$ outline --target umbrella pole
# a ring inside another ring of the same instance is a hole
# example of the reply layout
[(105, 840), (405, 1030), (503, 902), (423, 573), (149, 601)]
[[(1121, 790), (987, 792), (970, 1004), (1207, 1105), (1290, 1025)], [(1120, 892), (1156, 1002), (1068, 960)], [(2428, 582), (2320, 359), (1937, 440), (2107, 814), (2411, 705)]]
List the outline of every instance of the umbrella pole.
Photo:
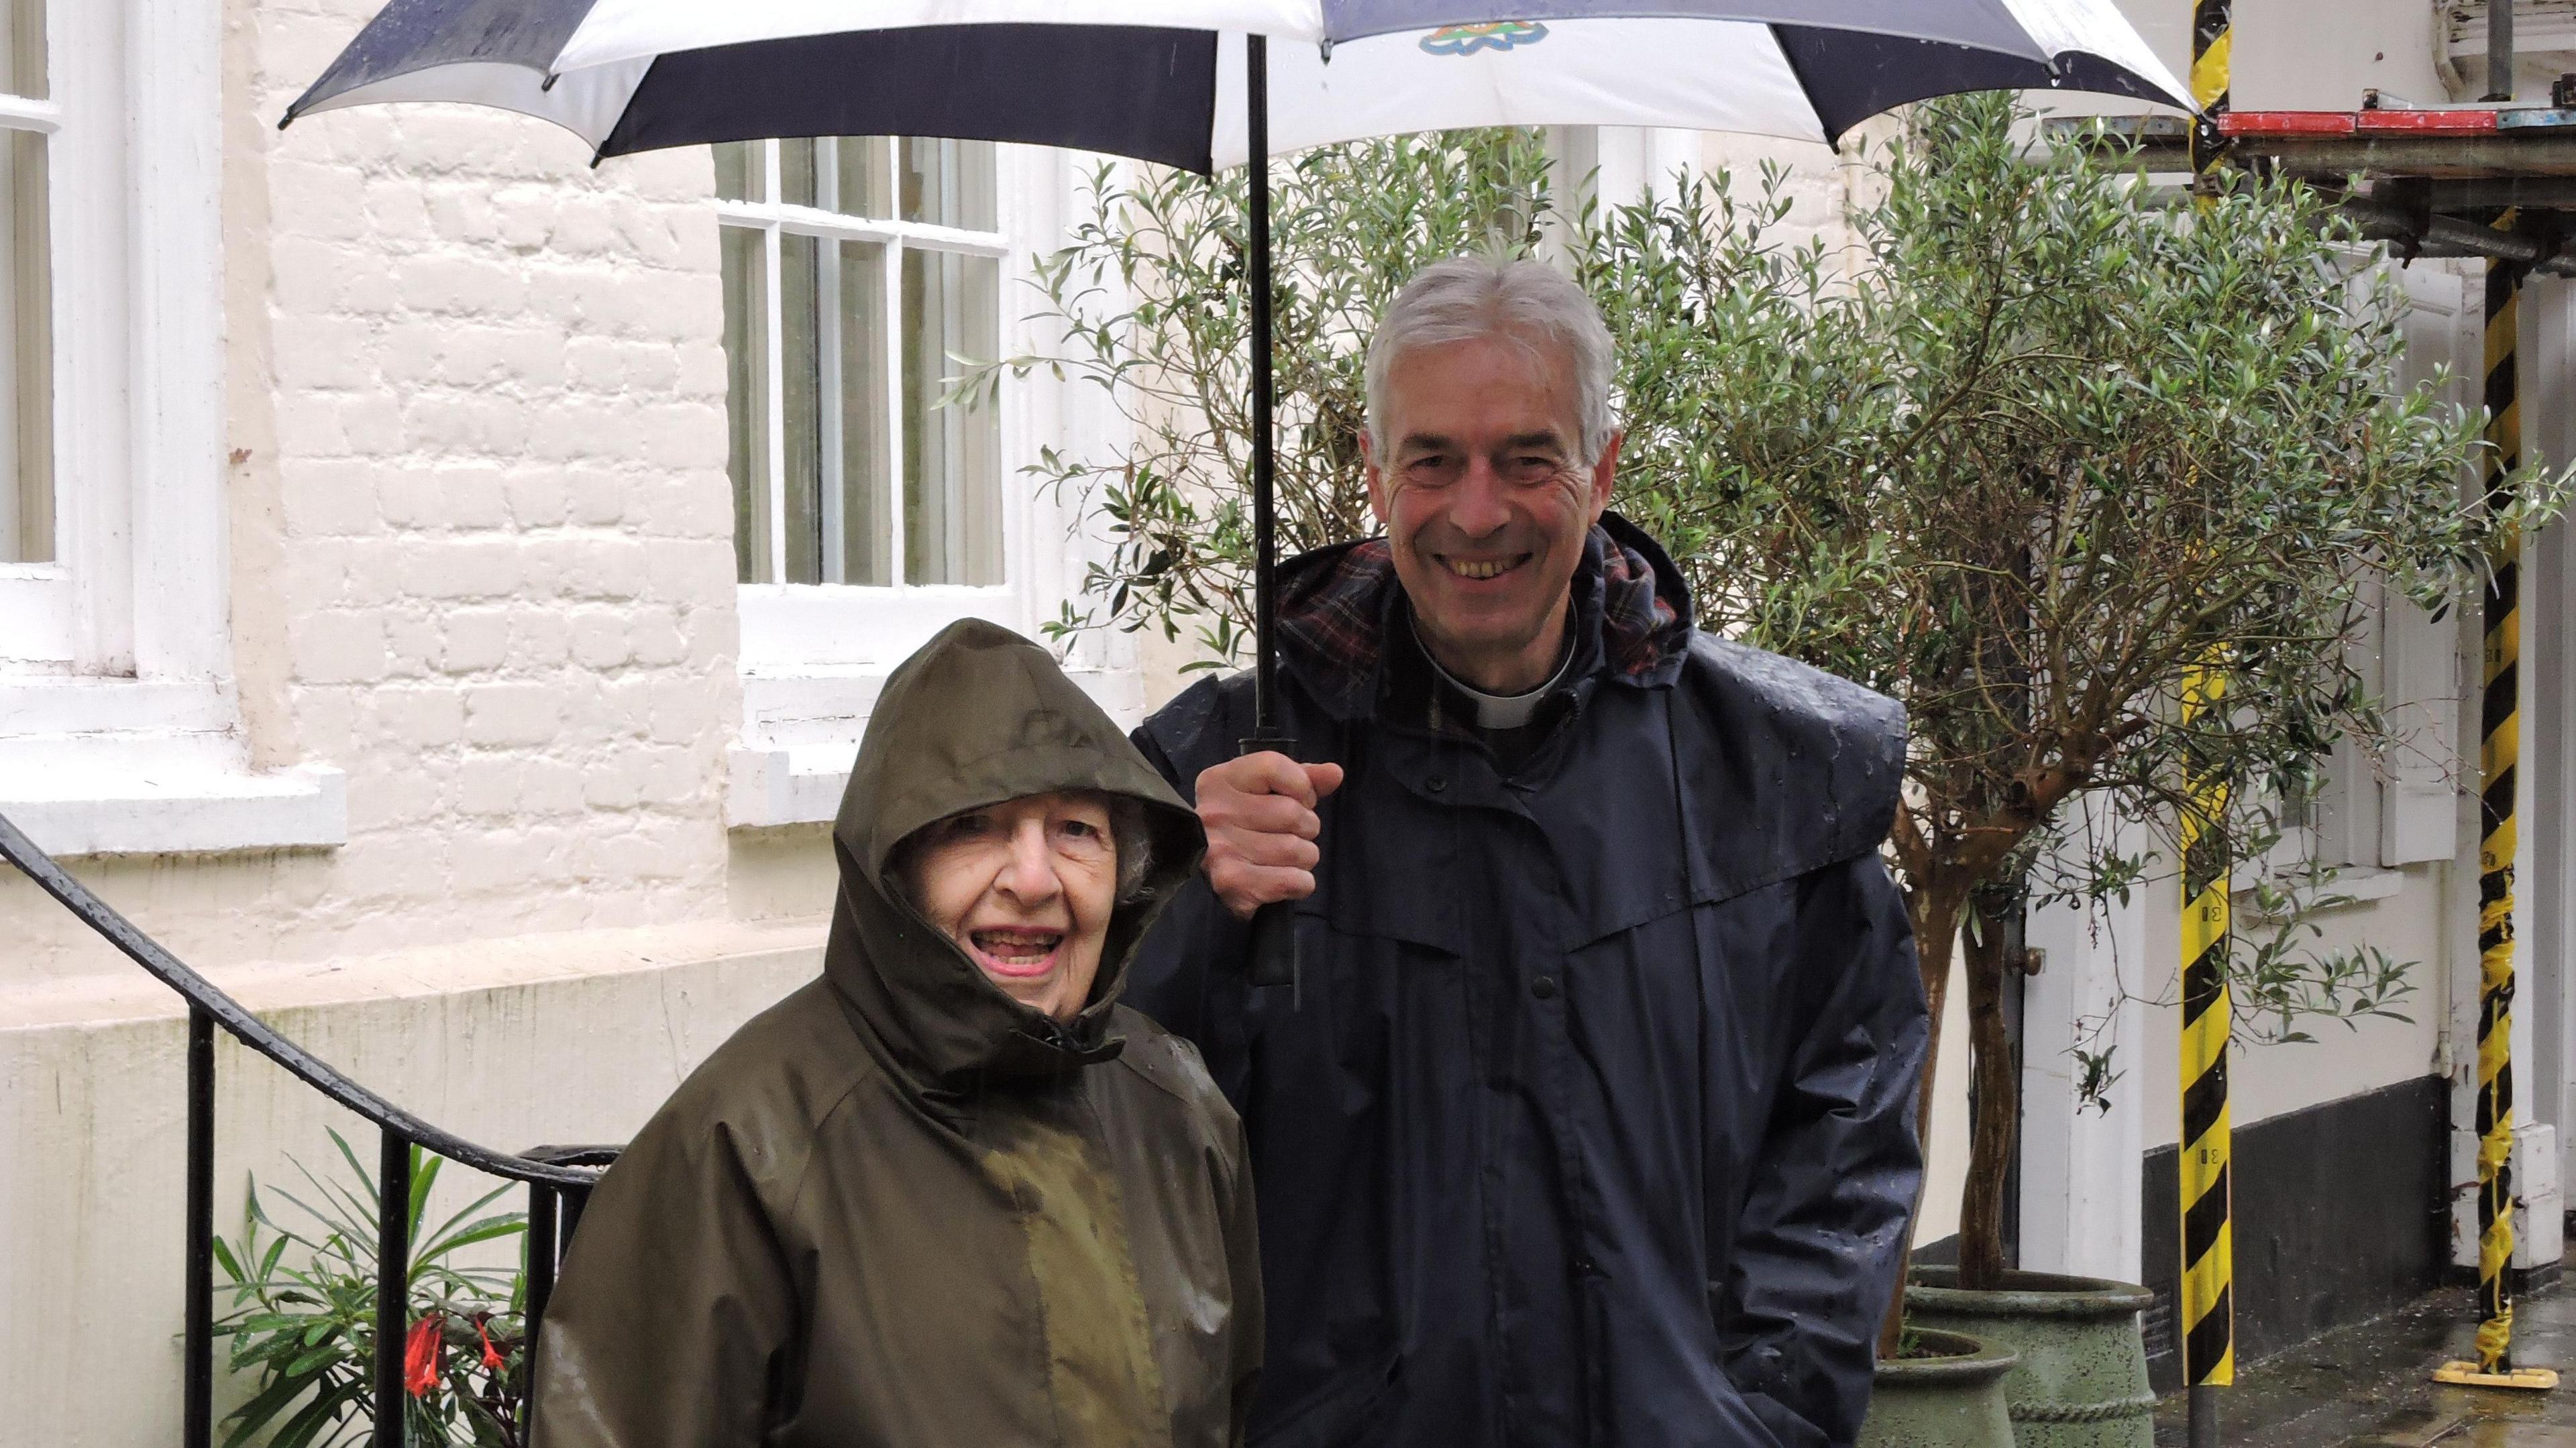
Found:
[[(1250, 35), (1246, 42), (1246, 117), (1249, 160), (1247, 274), (1250, 293), (1251, 351), (1252, 506), (1254, 537), (1254, 731), (1241, 745), (1243, 751), (1288, 750), (1292, 742), (1278, 728), (1275, 583), (1277, 555), (1275, 532), (1271, 251), (1266, 36)], [(1254, 986), (1290, 986), (1292, 1008), (1302, 1003), (1293, 903), (1282, 901), (1263, 906), (1253, 919), (1249, 979)]]
[(1272, 306), (1266, 36), (1247, 36), (1246, 64), (1247, 134), (1249, 148), (1247, 268), (1250, 292), (1251, 358), (1252, 500), (1254, 533), (1255, 737), (1267, 743), (1277, 734), (1275, 603), (1275, 448), (1273, 418)]

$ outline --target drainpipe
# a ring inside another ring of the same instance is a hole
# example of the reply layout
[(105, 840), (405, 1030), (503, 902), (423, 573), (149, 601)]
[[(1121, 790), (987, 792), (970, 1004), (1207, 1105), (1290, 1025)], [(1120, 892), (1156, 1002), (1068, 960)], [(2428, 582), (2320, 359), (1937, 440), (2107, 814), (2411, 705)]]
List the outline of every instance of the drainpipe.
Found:
[(2488, 0), (2487, 89), (2482, 99), (2491, 103), (2513, 100), (2515, 76), (2514, 0)]

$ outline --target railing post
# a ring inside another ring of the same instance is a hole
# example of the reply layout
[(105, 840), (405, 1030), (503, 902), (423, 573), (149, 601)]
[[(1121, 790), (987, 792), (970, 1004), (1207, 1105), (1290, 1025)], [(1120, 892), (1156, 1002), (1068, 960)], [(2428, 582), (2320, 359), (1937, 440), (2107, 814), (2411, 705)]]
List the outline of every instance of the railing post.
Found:
[(577, 1230), (580, 1218), (585, 1209), (592, 1189), (588, 1186), (568, 1186), (561, 1189), (562, 1204), (561, 1225), (556, 1248), (559, 1260), (568, 1250), (569, 1244)]
[(404, 1350), (406, 1337), (408, 1260), (410, 1229), (410, 1143), (390, 1127), (382, 1131), (379, 1179), (379, 1230), (376, 1316), (375, 1409), (372, 1448), (403, 1448), (406, 1411)]
[(530, 1183), (528, 1223), (524, 1236), (527, 1263), (525, 1312), (523, 1316), (526, 1423), (533, 1423), (537, 1391), (540, 1327), (555, 1284), (558, 1255), (556, 1236), (558, 1197), (554, 1189), (541, 1183)]
[(190, 1007), (187, 1052), (187, 1148), (185, 1274), (187, 1300), (184, 1319), (183, 1448), (212, 1448), (214, 1090), (213, 1018), (203, 1007)]

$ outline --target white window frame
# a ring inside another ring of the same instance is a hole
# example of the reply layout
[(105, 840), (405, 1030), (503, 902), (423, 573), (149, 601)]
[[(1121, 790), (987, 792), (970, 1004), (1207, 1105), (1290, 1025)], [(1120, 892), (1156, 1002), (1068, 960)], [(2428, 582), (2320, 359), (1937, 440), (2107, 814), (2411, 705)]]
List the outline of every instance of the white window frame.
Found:
[[(217, 37), (202, 57), (190, 55), (192, 26), (144, 0), (54, 0), (47, 18), (49, 101), (9, 100), (0, 128), (39, 130), (49, 136), (55, 547), (52, 563), (0, 565), (0, 671), (131, 678), (149, 672), (210, 676), (217, 671), (205, 629), (176, 627), (189, 612), (221, 600), (218, 556), (172, 537), (221, 526), (220, 475), (197, 458), (180, 465), (177, 447), (206, 437), (209, 458), (220, 444), (221, 255), (216, 152), (220, 89), (204, 115), (183, 115), (172, 101), (214, 79)], [(138, 594), (133, 580), (152, 575), (156, 587)]]
[[(2312, 862), (2339, 870), (2332, 893), (2357, 902), (2393, 896), (2406, 867), (2457, 860), (2475, 842), (2462, 840), (2456, 806), (2464, 787), (2474, 795), (2474, 746), (2462, 736), (2475, 714), (2465, 686), (2457, 620), (2441, 620), (2376, 579), (2364, 587), (2363, 613), (2347, 657), (2379, 704), (2398, 743), (2387, 759), (2371, 760), (2349, 739), (2337, 742), (2307, 827), (2275, 854), (2275, 873), (2296, 874)], [(2450, 367), (2443, 400), (2451, 406), (2474, 407), (2482, 358), (2482, 322), (2478, 303), (2482, 264), (2421, 260), (2395, 272), (2408, 297), (2407, 354), (2396, 382), (2409, 388), (2429, 378), (2437, 365)]]
[[(988, 619), (1035, 638), (1081, 584), (1085, 548), (1072, 535), (1072, 501), (1049, 498), (1023, 472), (1043, 440), (1091, 456), (1114, 439), (1117, 417), (1104, 400), (1084, 398), (1042, 370), (999, 390), (1002, 579), (998, 586), (739, 584), (743, 736), (730, 753), (726, 819), (736, 829), (810, 823), (833, 818), (863, 728), (888, 671), (947, 625), (969, 616)], [(1032, 321), (1031, 258), (1061, 245), (1080, 184), (1101, 158), (1035, 146), (1000, 145), (996, 157), (996, 234), (857, 217), (809, 208), (718, 200), (715, 214), (725, 224), (776, 226), (833, 240), (922, 243), (1000, 258), (1002, 354), (1044, 353), (1062, 341)], [(1123, 724), (1141, 718), (1144, 692), (1124, 639), (1088, 646), (1069, 671)], [(772, 477), (779, 475), (783, 400), (770, 388)], [(776, 245), (771, 243), (767, 283), (773, 290), (768, 345), (778, 348)], [(902, 508), (899, 450), (888, 489), (895, 514)], [(771, 509), (772, 548), (781, 548), (782, 509)], [(899, 294), (886, 303), (888, 325), (899, 325)], [(773, 147), (766, 196), (778, 196)], [(888, 416), (900, 450), (901, 411)], [(900, 518), (893, 543), (900, 566)]]
[[(879, 352), (886, 368), (883, 402), (888, 423), (889, 543), (894, 585), (858, 587), (881, 594), (929, 591), (902, 578), (906, 555), (903, 498), (903, 418), (908, 400), (900, 333), (902, 253), (909, 250), (987, 258), (999, 262), (1006, 290), (1015, 246), (1000, 226), (1006, 148), (996, 148), (996, 230), (990, 231), (858, 216), (837, 208), (719, 199), (716, 212), (722, 226), (759, 233), (763, 244), (766, 368), (764, 436), (767, 444), (768, 536), (763, 541), (773, 579), (783, 573), (786, 556), (786, 389), (779, 384), (785, 368), (783, 235), (811, 236), (829, 247), (849, 240), (884, 248), (879, 305), (890, 330)], [(822, 305), (836, 289), (819, 292), (818, 345), (827, 379), (838, 377), (840, 319), (836, 308)], [(818, 491), (818, 520), (827, 554), (841, 547), (840, 515), (846, 490), (827, 484)], [(784, 194), (779, 143), (754, 142), (764, 172), (759, 194), (772, 199)], [(879, 161), (900, 168), (899, 141), (886, 137), (839, 138), (838, 145), (863, 144), (880, 148)], [(819, 455), (827, 473), (838, 469), (839, 451), (826, 443)], [(960, 597), (999, 597), (1000, 587), (952, 590)], [(822, 418), (827, 434), (837, 432), (838, 413), (827, 408)], [(832, 184), (831, 170), (817, 163), (817, 187)], [(837, 587), (846, 585), (751, 584), (763, 588)]]
[(327, 767), (252, 772), (231, 677), (226, 522), (221, 7), (142, 0), (55, 0), (48, 17), (49, 101), (12, 104), (8, 125), (49, 126), (55, 563), (0, 567), (0, 672), (0, 809), (47, 849), (66, 854), (187, 852), (338, 844), (347, 836), (342, 776)]
[[(114, 520), (67, 517), (59, 432), (55, 438), (56, 466), (49, 470), (45, 485), (54, 493), (55, 536), (49, 562), (0, 561), (0, 669), (72, 671), (82, 658), (76, 619), (98, 611), (81, 607), (72, 546), (82, 523), (92, 528)], [(63, 136), (64, 108), (56, 100), (0, 94), (0, 132), (32, 132), (48, 138), (49, 268), (55, 283), (47, 289), (57, 311), (55, 331), (63, 320), (64, 232), (77, 232), (92, 219), (84, 214), (64, 215), (70, 198), (55, 194), (65, 170), (59, 148), (83, 140), (102, 117), (85, 107), (73, 137)], [(75, 96), (89, 95), (89, 62), (99, 48), (95, 34), (103, 12), (55, 15), (66, 6), (56, 0), (46, 6), (47, 96), (63, 95), (67, 80), (76, 85)], [(45, 362), (55, 373), (49, 392), (60, 414), (64, 379), (60, 349), (49, 349)], [(113, 660), (113, 653), (92, 643), (91, 655)], [(77, 571), (84, 583), (97, 575), (95, 568)], [(74, 257), (73, 274), (87, 257)]]

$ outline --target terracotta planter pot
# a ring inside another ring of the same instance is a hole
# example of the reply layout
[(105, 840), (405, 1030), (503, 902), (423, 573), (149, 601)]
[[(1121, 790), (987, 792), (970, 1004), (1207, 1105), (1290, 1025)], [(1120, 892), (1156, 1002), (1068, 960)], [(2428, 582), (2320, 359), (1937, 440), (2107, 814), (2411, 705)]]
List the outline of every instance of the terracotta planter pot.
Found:
[(2013, 1425), (2008, 1415), (2002, 1382), (2018, 1360), (2010, 1349), (1955, 1332), (1918, 1330), (1915, 1335), (1921, 1349), (1942, 1355), (1878, 1362), (1870, 1408), (1855, 1448), (2015, 1448)]
[(1911, 1274), (1906, 1296), (1908, 1322), (1918, 1328), (1966, 1333), (2015, 1351), (2019, 1363), (2002, 1381), (2018, 1448), (2153, 1448), (2153, 1406), (2139, 1315), (2153, 1301), (2150, 1291), (2134, 1284), (2030, 1272), (2007, 1272), (2001, 1290), (1980, 1292), (1959, 1289), (1955, 1267), (1918, 1267)]

